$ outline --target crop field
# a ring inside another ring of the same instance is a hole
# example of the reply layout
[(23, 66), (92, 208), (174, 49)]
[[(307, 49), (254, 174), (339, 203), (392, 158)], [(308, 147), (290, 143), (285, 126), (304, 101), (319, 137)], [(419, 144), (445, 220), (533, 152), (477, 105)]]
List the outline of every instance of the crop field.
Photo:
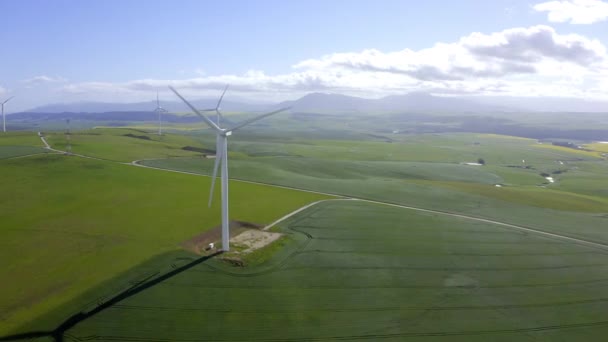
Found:
[(42, 147), (44, 146), (39, 138), (36, 134), (29, 132), (8, 132), (2, 134), (0, 137), (0, 159), (5, 159), (34, 154), (48, 152)]
[(121, 341), (224, 341), (235, 340), (262, 341), (401, 340), (464, 341), (549, 341), (600, 340), (608, 331), (605, 313), (608, 308), (608, 279), (603, 273), (608, 269), (608, 251), (480, 222), (356, 201), (336, 200), (318, 204), (284, 222), (278, 230), (286, 234), (290, 242), (266, 264), (243, 269), (210, 258), (139, 291), (133, 291), (112, 305), (86, 315), (62, 335), (75, 340)]
[[(73, 300), (87, 290), (124, 272), (156, 256), (179, 249), (179, 243), (219, 224), (219, 201), (215, 201), (211, 209), (206, 207), (209, 178), (157, 171), (116, 163), (54, 154), (0, 161), (0, 215), (2, 222), (0, 233), (0, 258), (5, 266), (0, 271), (2, 286), (0, 293), (0, 336), (14, 330), (26, 322), (35, 321), (37, 329), (43, 329), (78, 311), (83, 304), (101, 296), (99, 292), (82, 301)], [(233, 219), (262, 224), (266, 224), (308, 203), (326, 197), (320, 195), (245, 183), (234, 183), (231, 188), (231, 214)], [(52, 316), (40, 317), (66, 303), (70, 303), (65, 309)]]
[(605, 143), (596, 143), (585, 145), (585, 148), (591, 149), (595, 151), (601, 152), (608, 153), (608, 143), (607, 143), (603, 142)]
[[(206, 148), (195, 138), (188, 136), (172, 134), (159, 135), (135, 129), (112, 129), (98, 128), (92, 130), (73, 132), (71, 138), (72, 152), (97, 158), (115, 161), (130, 162), (137, 159), (183, 157), (188, 156), (201, 156), (201, 152), (184, 149), (189, 148), (202, 149)], [(64, 150), (67, 143), (64, 133), (52, 133), (47, 135), (47, 142), (56, 149)], [(214, 145), (209, 147), (214, 149)]]
[[(367, 135), (354, 131), (329, 141), (327, 132), (316, 132), (316, 137), (273, 135), (266, 129), (238, 134), (230, 141), (231, 218), (263, 225), (304, 205), (328, 196), (241, 182), (245, 180), (435, 210), (443, 213), (428, 213), (361, 201), (339, 200), (324, 201), (280, 224), (275, 230), (286, 235), (277, 242), (248, 256), (247, 267), (235, 267), (212, 256), (202, 258), (181, 248), (179, 244), (219, 224), (219, 200), (206, 209), (210, 178), (167, 171), (185, 171), (209, 176), (215, 160), (202, 157), (214, 153), (214, 136), (202, 131), (176, 131), (160, 136), (138, 129), (100, 128), (72, 133), (72, 152), (103, 160), (52, 154), (0, 160), (0, 187), (4, 192), (0, 205), (3, 226), (0, 230), (0, 256), (10, 266), (0, 271), (0, 279), (11, 279), (0, 294), (0, 335), (41, 332), (23, 337), (62, 336), (67, 339), (204, 341), (213, 340), (385, 340), (426, 339), (474, 341), (528, 339), (552, 340), (593, 339), (608, 331), (601, 314), (607, 307), (604, 272), (608, 264), (608, 251), (448, 214), (453, 213), (508, 223), (608, 245), (608, 162), (595, 153), (549, 147), (530, 139), (482, 134)], [(46, 151), (35, 133), (22, 133), (0, 139), (0, 159)], [(53, 148), (64, 150), (66, 136), (58, 132), (45, 135)], [(143, 165), (167, 170), (163, 171), (125, 165), (137, 159)], [(482, 158), (486, 165), (466, 165)], [(261, 142), (256, 133), (271, 134)]]
[[(246, 140), (232, 142), (231, 176), (236, 178), (394, 203), (470, 215), (560, 232), (567, 235), (608, 242), (608, 231), (600, 227), (607, 227), (608, 199), (608, 162), (596, 156), (583, 155), (567, 150), (546, 149), (534, 140), (503, 136), (479, 134), (431, 134), (407, 136), (403, 141), (384, 142), (370, 141), (306, 141), (294, 139), (286, 143), (271, 142), (262, 143)], [(143, 165), (210, 175), (213, 161), (197, 158), (176, 158), (142, 161)], [(481, 166), (462, 165), (461, 162), (475, 162), (482, 157), (487, 164)], [(555, 183), (550, 183), (542, 174), (553, 177)]]

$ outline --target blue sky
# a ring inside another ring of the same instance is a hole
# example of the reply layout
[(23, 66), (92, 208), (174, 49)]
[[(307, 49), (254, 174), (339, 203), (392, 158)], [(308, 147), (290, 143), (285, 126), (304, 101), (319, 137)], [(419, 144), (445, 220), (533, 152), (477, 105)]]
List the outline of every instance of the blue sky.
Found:
[(545, 1), (486, 0), (456, 1), (309, 1), (50, 1), (4, 0), (0, 3), (0, 40), (2, 44), (0, 63), (0, 97), (16, 95), (8, 111), (22, 110), (46, 103), (100, 100), (132, 103), (153, 98), (158, 89), (165, 93), (166, 84), (172, 84), (194, 97), (214, 94), (225, 82), (235, 86), (233, 96), (259, 100), (283, 100), (314, 91), (325, 91), (372, 97), (418, 90), (446, 93), (509, 95), (567, 96), (603, 98), (602, 91), (608, 91), (608, 65), (605, 48), (608, 43), (608, 3), (597, 0)]

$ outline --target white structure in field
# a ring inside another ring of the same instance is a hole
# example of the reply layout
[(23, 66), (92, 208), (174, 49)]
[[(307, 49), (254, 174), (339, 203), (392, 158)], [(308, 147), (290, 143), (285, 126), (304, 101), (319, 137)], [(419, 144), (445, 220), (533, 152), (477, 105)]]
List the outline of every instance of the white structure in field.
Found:
[(168, 112), (167, 110), (160, 106), (158, 91), (157, 94), (157, 106), (155, 110), (154, 110), (158, 115), (158, 125), (159, 123), (158, 131), (158, 135), (162, 135), (162, 119), (161, 115)]
[(4, 109), (4, 105), (14, 97), (9, 97), (8, 99), (1, 103), (1, 107), (3, 123), (3, 132), (6, 132), (6, 123)]
[[(229, 238), (228, 187), (228, 150), (227, 139), (232, 133), (241, 128), (254, 122), (264, 118), (290, 109), (289, 107), (284, 108), (257, 116), (248, 120), (246, 120), (230, 128), (222, 128), (219, 126), (220, 114), (219, 110), (221, 102), (226, 91), (227, 87), (224, 90), (215, 108), (199, 111), (176, 91), (172, 86), (168, 87), (194, 112), (202, 118), (204, 122), (216, 132), (216, 155), (212, 178), (209, 201), (209, 206), (211, 206), (215, 181), (220, 163), (222, 167), (221, 174), (221, 198), (222, 202), (221, 206), (222, 216), (222, 251), (229, 251)], [(202, 112), (215, 111), (217, 115), (217, 123), (213, 122)]]

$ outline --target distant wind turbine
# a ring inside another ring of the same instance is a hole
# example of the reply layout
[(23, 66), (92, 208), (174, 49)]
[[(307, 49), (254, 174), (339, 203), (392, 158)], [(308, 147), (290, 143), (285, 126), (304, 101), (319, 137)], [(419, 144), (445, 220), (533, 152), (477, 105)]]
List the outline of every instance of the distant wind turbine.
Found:
[(219, 111), (221, 103), (226, 92), (229, 86), (230, 85), (226, 85), (223, 92), (218, 101), (216, 107), (211, 109), (205, 109), (200, 111), (204, 112), (208, 112), (215, 111), (216, 113), (216, 123), (219, 127), (220, 123), (221, 117), (222, 116), (220, 111)]
[(4, 106), (7, 102), (13, 98), (14, 97), (9, 97), (8, 99), (1, 103), (2, 112), (3, 124), (3, 132), (6, 132), (6, 126), (5, 119)]
[[(290, 107), (281, 108), (281, 109), (260, 115), (237, 124), (230, 128), (220, 128), (219, 121), (220, 114), (219, 110), (221, 102), (226, 91), (227, 87), (225, 89), (217, 104), (216, 108), (202, 111), (198, 110), (176, 91), (173, 87), (169, 86), (170, 89), (194, 112), (202, 118), (204, 122), (216, 132), (216, 157), (212, 176), (212, 180), (210, 192), (209, 205), (210, 207), (213, 196), (213, 191), (219, 165), (221, 164), (222, 168), (221, 172), (222, 228), (222, 251), (229, 251), (229, 218), (228, 183), (228, 148), (227, 137), (231, 135), (235, 131), (261, 119), (290, 109)], [(216, 124), (203, 113), (205, 111), (216, 111), (218, 123)]]
[(157, 107), (154, 111), (158, 114), (158, 123), (159, 125), (158, 130), (158, 134), (159, 136), (162, 135), (162, 120), (161, 116), (163, 113), (167, 113), (168, 111), (162, 107), (160, 105), (158, 91), (157, 93)]

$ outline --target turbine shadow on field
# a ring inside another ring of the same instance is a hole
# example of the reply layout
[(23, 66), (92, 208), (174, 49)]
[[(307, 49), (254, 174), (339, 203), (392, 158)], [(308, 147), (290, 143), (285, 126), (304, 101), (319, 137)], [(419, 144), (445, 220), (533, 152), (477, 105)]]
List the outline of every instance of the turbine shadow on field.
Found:
[(154, 278), (155, 274), (142, 281), (100, 304), (93, 309), (85, 312), (81, 311), (71, 316), (64, 321), (53, 330), (45, 331), (34, 331), (4, 336), (0, 336), (0, 341), (5, 341), (28, 340), (36, 338), (49, 337), (53, 338), (57, 342), (62, 342), (66, 336), (66, 332), (77, 324), (128, 298), (177, 275), (218, 255), (222, 253), (221, 250), (210, 255), (204, 256), (197, 259), (182, 266), (176, 268), (164, 274)]

